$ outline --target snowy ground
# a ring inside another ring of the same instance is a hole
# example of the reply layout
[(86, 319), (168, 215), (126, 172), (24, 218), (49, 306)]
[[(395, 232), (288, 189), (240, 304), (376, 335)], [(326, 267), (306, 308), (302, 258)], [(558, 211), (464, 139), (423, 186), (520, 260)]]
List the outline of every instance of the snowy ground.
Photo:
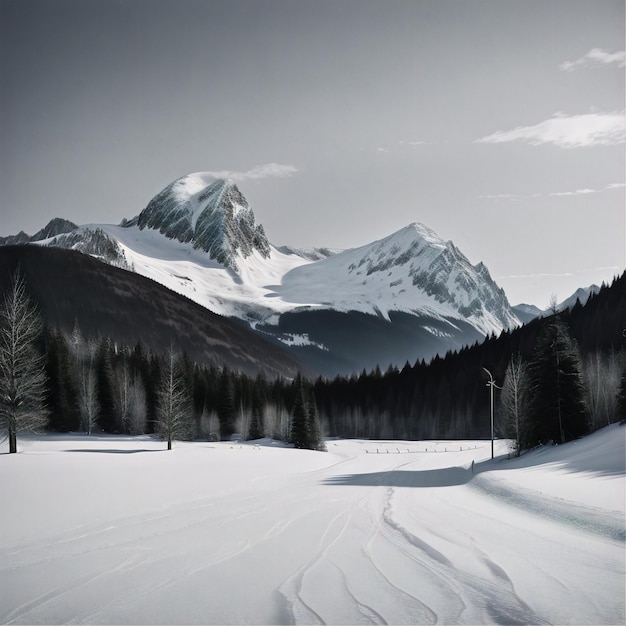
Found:
[(540, 450), (517, 460), (506, 460), (503, 443), (496, 442), (496, 461), (490, 461), (490, 442), (378, 442), (354, 440), (328, 441), (328, 453), (294, 450), (270, 444), (178, 443), (172, 452), (164, 451), (162, 443), (149, 438), (54, 436), (20, 441), (18, 455), (0, 454), (0, 619), (1, 623), (238, 624), (328, 623), (333, 624), (395, 623), (623, 624), (625, 619), (624, 468), (626, 427), (615, 425), (573, 444)]

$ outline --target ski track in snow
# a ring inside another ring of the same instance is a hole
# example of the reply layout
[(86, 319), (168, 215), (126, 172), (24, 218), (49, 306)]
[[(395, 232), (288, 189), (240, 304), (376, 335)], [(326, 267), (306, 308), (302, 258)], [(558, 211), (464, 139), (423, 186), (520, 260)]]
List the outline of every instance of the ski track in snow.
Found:
[[(328, 454), (263, 446), (189, 443), (158, 454), (89, 454), (126, 448), (161, 449), (159, 442), (99, 438), (89, 441), (65, 437), (35, 439), (20, 455), (0, 455), (0, 499), (14, 504), (0, 516), (0, 622), (7, 624), (111, 623), (404, 624), (503, 623), (616, 624), (624, 622), (624, 532), (623, 503), (608, 500), (606, 509), (551, 497), (507, 481), (502, 463), (488, 461), (489, 446), (482, 442), (410, 442), (328, 441)], [(624, 475), (607, 478), (571, 473), (582, 489), (607, 489), (610, 496), (624, 489)], [(614, 427), (595, 435), (596, 446), (601, 437), (624, 437), (624, 431)], [(584, 442), (578, 442), (574, 452), (584, 451)], [(554, 469), (544, 468), (547, 483)], [(113, 482), (115, 489), (107, 491), (102, 486)], [(520, 481), (524, 470), (515, 470)]]

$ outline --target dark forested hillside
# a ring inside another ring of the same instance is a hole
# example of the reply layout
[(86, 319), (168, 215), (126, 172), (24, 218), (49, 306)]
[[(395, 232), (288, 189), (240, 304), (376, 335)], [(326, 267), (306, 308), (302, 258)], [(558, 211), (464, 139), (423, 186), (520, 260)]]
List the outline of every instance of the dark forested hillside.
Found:
[(214, 314), (199, 305), (151, 280), (103, 263), (87, 255), (68, 250), (27, 245), (0, 247), (0, 294), (8, 286), (11, 274), (18, 266), (24, 277), (28, 292), (40, 309), (45, 324), (69, 334), (77, 322), (83, 334), (89, 338), (105, 337), (131, 346), (140, 341), (147, 348), (160, 353), (172, 346), (174, 350), (187, 353), (191, 359), (205, 365), (224, 366), (251, 374), (262, 372), (270, 376), (283, 375), (293, 377), (299, 368), (294, 358), (279, 346), (264, 339), (237, 322)]
[[(525, 326), (488, 338), (483, 342), (425, 363), (406, 364), (402, 369), (390, 368), (384, 373), (378, 368), (372, 372), (350, 377), (338, 377), (332, 380), (317, 379), (315, 390), (321, 416), (330, 435), (343, 436), (403, 438), (416, 439), (443, 437), (456, 438), (485, 437), (490, 434), (489, 394), (483, 366), (490, 370), (498, 384), (502, 385), (506, 368), (513, 354), (518, 353), (523, 359), (530, 360), (538, 338), (551, 316), (534, 320)], [(610, 355), (622, 372), (624, 362), (623, 353), (626, 346), (626, 273), (605, 286), (583, 306), (578, 303), (571, 310), (557, 313), (580, 349), (583, 360), (598, 356), (597, 363), (604, 363)], [(601, 384), (609, 385), (608, 374)]]

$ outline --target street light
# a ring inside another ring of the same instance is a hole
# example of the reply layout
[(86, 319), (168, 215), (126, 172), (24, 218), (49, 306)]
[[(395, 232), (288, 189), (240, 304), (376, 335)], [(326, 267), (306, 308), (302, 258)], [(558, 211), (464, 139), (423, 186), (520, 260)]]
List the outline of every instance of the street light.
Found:
[(491, 458), (494, 459), (494, 387), (501, 389), (495, 382), (494, 378), (488, 369), (484, 367), (482, 368), (488, 375), (490, 380), (485, 385), (490, 387), (490, 401), (491, 435)]

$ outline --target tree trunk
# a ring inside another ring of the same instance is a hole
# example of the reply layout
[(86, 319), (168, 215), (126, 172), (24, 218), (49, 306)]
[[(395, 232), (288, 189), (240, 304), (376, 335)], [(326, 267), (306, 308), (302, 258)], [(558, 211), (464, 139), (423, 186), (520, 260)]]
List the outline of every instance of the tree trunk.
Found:
[(17, 451), (17, 437), (16, 432), (14, 428), (9, 428), (9, 453), (16, 453)]
[(172, 449), (172, 441), (171, 437), (168, 437), (168, 445), (167, 449), (170, 450)]

